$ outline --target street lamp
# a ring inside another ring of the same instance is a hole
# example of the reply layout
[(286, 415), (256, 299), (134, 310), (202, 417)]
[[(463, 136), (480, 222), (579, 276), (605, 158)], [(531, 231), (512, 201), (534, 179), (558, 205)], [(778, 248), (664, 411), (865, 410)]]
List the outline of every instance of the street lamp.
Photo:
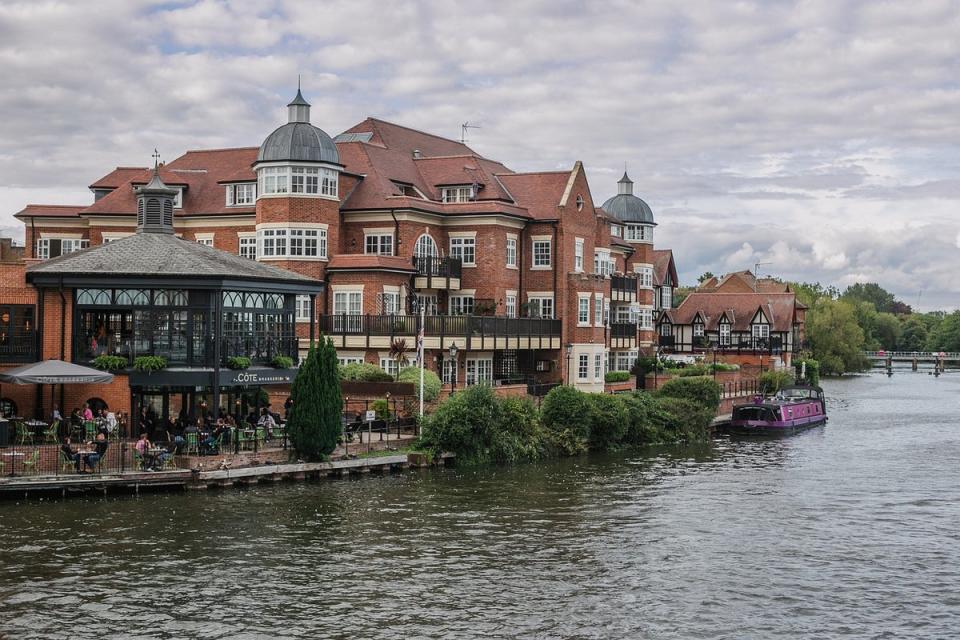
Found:
[(449, 346), (448, 351), (451, 362), (450, 366), (451, 368), (451, 396), (455, 393), (456, 389), (457, 367), (457, 356), (458, 348), (454, 342)]
[(572, 375), (570, 368), (570, 363), (573, 351), (573, 345), (568, 343), (565, 348), (566, 358), (567, 385), (571, 383)]

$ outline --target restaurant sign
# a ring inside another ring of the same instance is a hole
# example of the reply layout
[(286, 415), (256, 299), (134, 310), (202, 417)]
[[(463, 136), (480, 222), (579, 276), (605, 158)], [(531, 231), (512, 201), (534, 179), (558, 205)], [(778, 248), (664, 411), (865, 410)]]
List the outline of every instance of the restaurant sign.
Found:
[(239, 385), (237, 386), (259, 385), (288, 384), (292, 382), (295, 375), (295, 370), (278, 370), (273, 369), (261, 371), (251, 371), (247, 370), (237, 371), (221, 372), (221, 385)]

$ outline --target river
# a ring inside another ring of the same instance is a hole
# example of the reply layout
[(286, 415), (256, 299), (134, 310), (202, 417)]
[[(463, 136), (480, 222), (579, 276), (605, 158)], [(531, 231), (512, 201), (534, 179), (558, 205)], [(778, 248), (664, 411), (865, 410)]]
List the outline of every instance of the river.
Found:
[(507, 468), (449, 469), (352, 480), (276, 485), (200, 493), (0, 503), (0, 636), (11, 638), (684, 638), (956, 638), (960, 632), (960, 375), (931, 376), (900, 371), (890, 379), (878, 374), (825, 381), (830, 425), (781, 440), (719, 440), (700, 446), (655, 449)]

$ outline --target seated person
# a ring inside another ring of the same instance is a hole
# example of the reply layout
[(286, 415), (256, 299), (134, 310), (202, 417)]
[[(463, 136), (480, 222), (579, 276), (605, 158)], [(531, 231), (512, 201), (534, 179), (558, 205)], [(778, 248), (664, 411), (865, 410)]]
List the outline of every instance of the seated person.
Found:
[(71, 440), (68, 436), (64, 441), (60, 448), (63, 455), (66, 459), (74, 463), (76, 471), (79, 473), (80, 469), (80, 454), (74, 451), (71, 444)]
[(140, 455), (142, 459), (142, 465), (145, 470), (149, 467), (148, 461), (149, 451), (152, 447), (152, 443), (148, 440), (146, 432), (141, 433), (139, 438), (135, 445), (135, 449)]
[(258, 428), (259, 427), (265, 428), (267, 439), (271, 438), (273, 428), (277, 425), (272, 415), (265, 408), (261, 410), (261, 415), (257, 423)]
[(95, 470), (99, 462), (105, 457), (108, 446), (108, 442), (104, 433), (98, 433), (94, 442), (87, 444), (95, 447), (93, 452), (83, 456), (85, 466), (91, 470)]

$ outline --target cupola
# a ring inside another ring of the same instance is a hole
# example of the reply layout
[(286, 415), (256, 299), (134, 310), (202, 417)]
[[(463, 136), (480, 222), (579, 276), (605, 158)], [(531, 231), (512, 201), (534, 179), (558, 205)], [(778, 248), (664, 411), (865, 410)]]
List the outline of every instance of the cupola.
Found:
[(146, 185), (136, 188), (137, 204), (137, 233), (174, 233), (173, 219), (174, 203), (179, 191), (166, 185), (161, 178), (157, 167), (155, 166), (150, 180)]

